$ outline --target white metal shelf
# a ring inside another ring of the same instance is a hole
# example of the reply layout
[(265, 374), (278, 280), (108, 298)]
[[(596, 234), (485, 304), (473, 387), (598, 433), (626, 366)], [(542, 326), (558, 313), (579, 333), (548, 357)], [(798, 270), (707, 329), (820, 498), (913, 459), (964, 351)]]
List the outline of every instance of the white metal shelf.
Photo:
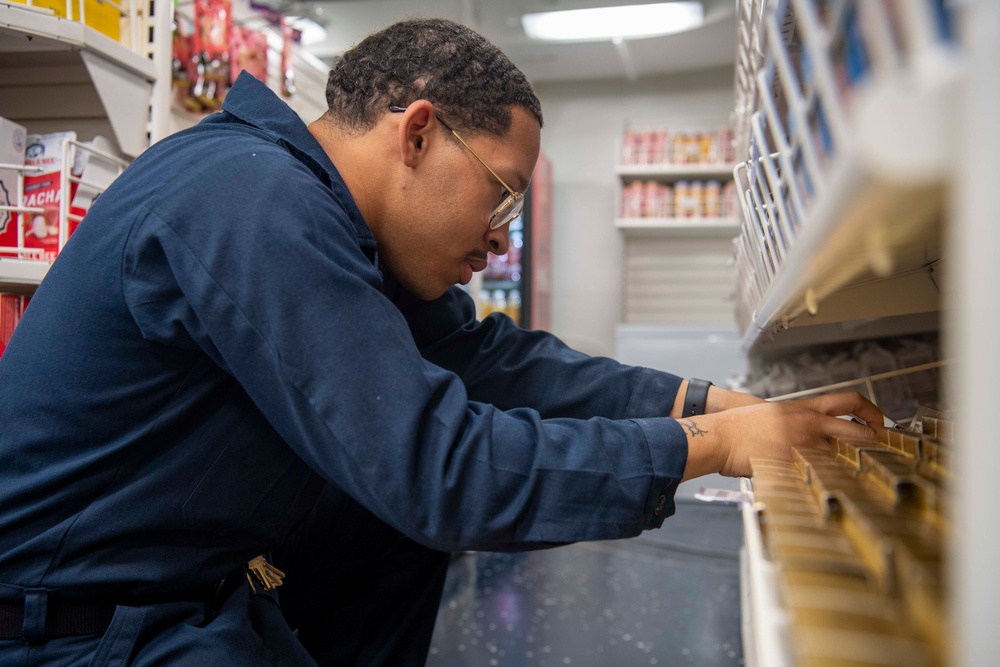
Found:
[(21, 293), (30, 293), (39, 285), (49, 270), (51, 263), (46, 261), (0, 257), (0, 292)]
[[(151, 82), (157, 79), (153, 61), (79, 22), (37, 12), (19, 5), (0, 3), (0, 28), (4, 29), (0, 34), (0, 51), (25, 51), (80, 50), (98, 55), (120, 70), (140, 76)], [(32, 39), (14, 40), (20, 35), (31, 35)]]
[(683, 218), (669, 217), (655, 218), (615, 218), (615, 227), (626, 233), (632, 233), (672, 235), (679, 235), (713, 233), (735, 236), (739, 231), (739, 222), (736, 218), (704, 217)]
[[(753, 503), (743, 503), (741, 507), (744, 531), (744, 546), (741, 552), (741, 588), (744, 592), (741, 596), (741, 615), (746, 624), (743, 629), (744, 648), (746, 664), (762, 667), (791, 667), (795, 664), (792, 658), (788, 615), (782, 603), (778, 587), (776, 568), (767, 555), (761, 528), (759, 511)], [(752, 482), (747, 478), (740, 478), (740, 491), (753, 497)]]
[[(797, 193), (792, 180), (800, 171), (792, 166), (787, 145), (774, 145), (775, 128), (784, 122), (767, 98), (752, 122), (756, 152), (747, 166), (757, 172), (745, 183), (738, 177), (739, 191), (750, 191), (753, 197), (741, 197), (749, 238), (739, 252), (743, 251), (739, 307), (744, 349), (751, 350), (765, 344), (780, 344), (780, 332), (797, 327), (940, 311), (941, 297), (933, 267), (942, 257), (940, 242), (947, 184), (951, 181), (957, 153), (958, 99), (963, 73), (959, 59), (947, 47), (927, 51), (919, 61), (879, 76), (855, 90), (848, 119), (850, 130), (836, 131), (835, 152), (824, 165), (813, 157), (810, 202), (774, 195), (783, 188)], [(805, 112), (798, 100), (790, 105), (801, 118), (794, 123), (801, 134)], [(761, 72), (761, 91), (770, 73)], [(820, 76), (816, 81), (821, 89), (829, 82)], [(763, 131), (769, 124), (772, 137)]]
[(617, 165), (615, 171), (621, 178), (649, 178), (678, 179), (688, 177), (716, 178), (722, 180), (728, 180), (732, 179), (733, 164), (682, 164), (668, 163), (661, 164)]
[[(79, 22), (50, 15), (21, 6), (0, 2), (0, 54), (5, 76), (5, 98), (0, 104), (0, 113), (25, 123), (56, 121), (71, 130), (76, 119), (92, 125), (94, 113), (89, 107), (85, 110), (80, 106), (88, 104), (80, 100), (67, 100), (68, 104), (54, 105), (46, 97), (56, 94), (43, 92), (66, 82), (46, 81), (47, 86), (38, 87), (35, 74), (41, 69), (55, 65), (68, 68), (83, 68), (96, 93), (100, 107), (123, 153), (134, 157), (149, 146), (149, 133), (157, 130), (150, 127), (150, 109), (160, 68), (145, 53), (144, 48), (132, 50)], [(169, 11), (148, 20), (155, 23), (155, 29), (169, 44)], [(162, 85), (169, 87), (169, 80)]]

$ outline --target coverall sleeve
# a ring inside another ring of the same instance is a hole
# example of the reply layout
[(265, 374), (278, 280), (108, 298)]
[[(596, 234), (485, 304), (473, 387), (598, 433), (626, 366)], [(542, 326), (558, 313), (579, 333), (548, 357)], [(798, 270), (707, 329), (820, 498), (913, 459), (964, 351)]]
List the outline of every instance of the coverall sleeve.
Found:
[(563, 417), (586, 419), (599, 416), (613, 419), (668, 416), (683, 378), (651, 369), (624, 365), (606, 357), (594, 357), (575, 351), (547, 332), (519, 329), (509, 317), (493, 314), (477, 322), (472, 298), (456, 286), (433, 302), (422, 301), (400, 287), (393, 289), (393, 299), (405, 317), (422, 355), (431, 362), (456, 373), (462, 380), (471, 399), (488, 403), (505, 410), (521, 407), (533, 408), (546, 418)]
[(337, 484), (383, 520), (416, 541), (437, 549), (519, 549), (584, 540), (623, 538), (660, 525), (674, 510), (673, 495), (686, 464), (687, 446), (683, 429), (672, 419), (543, 419), (538, 411), (522, 408), (504, 411), (470, 398), (459, 376), (422, 358), (401, 312), (382, 293), (380, 275), (360, 243), (354, 221), (322, 181), (278, 147), (254, 146), (253, 154), (236, 143), (216, 160), (255, 187), (224, 187), (196, 167), (177, 187), (186, 196), (152, 200), (133, 226), (121, 263), (125, 302), (143, 337), (151, 343), (197, 348), (237, 380), (287, 445), (320, 475)]

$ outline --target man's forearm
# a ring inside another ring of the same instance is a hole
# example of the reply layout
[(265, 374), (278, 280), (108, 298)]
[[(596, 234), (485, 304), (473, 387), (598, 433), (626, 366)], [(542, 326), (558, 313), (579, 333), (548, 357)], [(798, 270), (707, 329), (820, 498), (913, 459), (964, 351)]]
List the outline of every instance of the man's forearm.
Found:
[[(711, 414), (734, 408), (750, 405), (764, 401), (750, 394), (731, 391), (712, 385), (709, 389), (706, 404), (705, 414)], [(669, 416), (676, 419), (683, 416), (683, 407), (689, 380), (684, 379), (678, 390)]]

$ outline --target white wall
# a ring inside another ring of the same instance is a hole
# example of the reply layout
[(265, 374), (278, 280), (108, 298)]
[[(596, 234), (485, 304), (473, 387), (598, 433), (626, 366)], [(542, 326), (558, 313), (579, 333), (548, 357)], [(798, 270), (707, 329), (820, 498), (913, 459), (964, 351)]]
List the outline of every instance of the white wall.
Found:
[(612, 223), (616, 213), (618, 176), (614, 173), (622, 133), (627, 124), (657, 124), (667, 127), (703, 126), (705, 120), (721, 125), (727, 123), (734, 104), (732, 67), (637, 80), (549, 83), (534, 86), (543, 108), (542, 150), (553, 162), (553, 332), (576, 349), (592, 354), (615, 356), (615, 325), (621, 320), (621, 236)]

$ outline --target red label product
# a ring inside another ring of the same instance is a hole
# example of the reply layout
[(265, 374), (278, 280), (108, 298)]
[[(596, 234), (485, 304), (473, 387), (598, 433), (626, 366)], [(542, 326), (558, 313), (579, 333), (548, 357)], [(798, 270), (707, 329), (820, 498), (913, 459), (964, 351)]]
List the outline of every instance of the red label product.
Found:
[[(65, 142), (76, 140), (76, 132), (61, 132), (42, 135), (27, 135), (25, 166), (39, 167), (41, 171), (26, 172), (24, 179), (24, 206), (41, 210), (22, 214), (21, 221), (24, 232), (24, 248), (29, 249), (39, 249), (43, 251), (40, 258), (52, 261), (59, 253), (61, 190), (61, 172), (63, 168)], [(84, 157), (77, 149), (70, 149), (71, 164), (66, 165), (72, 176), (78, 177), (82, 174)], [(77, 228), (78, 220), (66, 219), (66, 239)], [(86, 211), (80, 207), (68, 206), (69, 213), (82, 217)], [(71, 201), (79, 185), (70, 181), (69, 186)], [(37, 254), (30, 257), (38, 258)]]
[(20, 318), (23, 306), (22, 301), (22, 297), (14, 295), (4, 294), (0, 294), (0, 355), (2, 355), (7, 345)]

